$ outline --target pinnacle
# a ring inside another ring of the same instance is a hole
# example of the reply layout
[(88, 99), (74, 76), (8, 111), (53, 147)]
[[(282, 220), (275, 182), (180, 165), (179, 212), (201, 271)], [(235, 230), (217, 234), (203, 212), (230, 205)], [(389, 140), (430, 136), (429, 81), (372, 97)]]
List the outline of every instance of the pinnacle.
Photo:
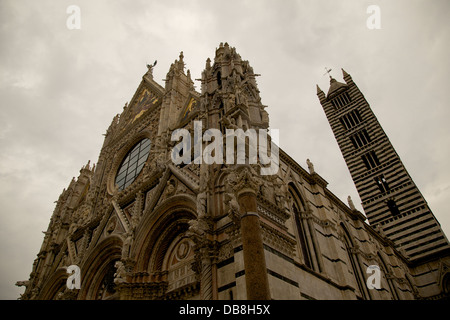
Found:
[(350, 76), (349, 75), (342, 67), (341, 69), (344, 77), (346, 76)]
[(317, 92), (317, 94), (323, 93), (323, 92), (319, 86), (317, 85), (319, 84), (316, 84)]

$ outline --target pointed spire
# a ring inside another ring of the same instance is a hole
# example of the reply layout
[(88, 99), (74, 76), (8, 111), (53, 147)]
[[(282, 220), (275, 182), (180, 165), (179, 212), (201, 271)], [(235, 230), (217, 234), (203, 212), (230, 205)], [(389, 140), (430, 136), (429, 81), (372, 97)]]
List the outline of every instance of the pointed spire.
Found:
[(323, 92), (319, 86), (317, 85), (319, 84), (316, 84), (317, 92), (318, 95), (322, 93), (323, 93)]
[(349, 84), (353, 82), (352, 77), (342, 68), (341, 68), (343, 75), (343, 77), (346, 83)]
[(341, 68), (343, 75), (343, 77), (349, 76), (349, 74), (342, 68)]

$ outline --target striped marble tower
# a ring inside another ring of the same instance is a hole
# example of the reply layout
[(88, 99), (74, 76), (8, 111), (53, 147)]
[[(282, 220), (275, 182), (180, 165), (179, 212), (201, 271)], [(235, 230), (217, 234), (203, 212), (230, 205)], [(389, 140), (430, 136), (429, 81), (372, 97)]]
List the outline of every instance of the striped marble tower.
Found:
[(440, 251), (450, 249), (449, 243), (438, 222), (431, 211), (426, 201), (405, 168), (402, 162), (363, 95), (348, 73), (342, 70), (345, 83), (338, 82), (330, 76), (330, 87), (327, 95), (317, 86), (317, 94), (349, 170), (362, 202), (363, 209), (371, 225), (385, 234), (409, 259), (414, 260), (428, 256), (443, 253)]

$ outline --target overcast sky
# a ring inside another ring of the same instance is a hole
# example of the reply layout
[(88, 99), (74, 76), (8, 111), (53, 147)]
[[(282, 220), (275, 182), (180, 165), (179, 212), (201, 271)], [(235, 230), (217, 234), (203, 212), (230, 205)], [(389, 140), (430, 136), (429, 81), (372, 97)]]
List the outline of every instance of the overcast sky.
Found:
[[(312, 1), (233, 1), (86, 1), (76, 0), (40, 1), (0, 0), (0, 205), (0, 299), (17, 299), (24, 289), (13, 286), (17, 280), (27, 280), (42, 241), (58, 196), (87, 161), (96, 162), (103, 142), (103, 136), (112, 119), (132, 97), (147, 69), (146, 64), (158, 60), (153, 76), (161, 85), (170, 66), (182, 50), (193, 78), (200, 78), (208, 56), (212, 59), (220, 42), (228, 42), (261, 76), (257, 78), (263, 104), (268, 105), (271, 128), (280, 129), (280, 144), (303, 168), (308, 157), (317, 171), (329, 183), (328, 188), (344, 202), (349, 194), (361, 210), (360, 200), (337, 144), (316, 95), (316, 83), (327, 93), (330, 82), (323, 67), (333, 68), (332, 76), (342, 82), (341, 67), (350, 74), (365, 96), (415, 182), (425, 197), (447, 235), (450, 235), (450, 215), (448, 211), (450, 196), (450, 141), (449, 108), (450, 4), (449, 0), (419, 1), (384, 1), (378, 0)], [(66, 25), (68, 5), (77, 5), (81, 10), (81, 30), (69, 30)], [(367, 6), (377, 4), (381, 11), (381, 30), (367, 29)]]

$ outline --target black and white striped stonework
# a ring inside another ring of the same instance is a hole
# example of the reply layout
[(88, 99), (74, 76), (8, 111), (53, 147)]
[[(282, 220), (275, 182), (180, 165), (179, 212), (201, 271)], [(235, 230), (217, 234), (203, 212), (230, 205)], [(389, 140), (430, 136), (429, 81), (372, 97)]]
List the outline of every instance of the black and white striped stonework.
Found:
[(363, 208), (370, 223), (373, 227), (379, 226), (387, 237), (392, 240), (398, 249), (403, 251), (412, 260), (436, 253), (449, 247), (448, 241), (439, 224), (421, 193), (410, 176), (362, 93), (353, 81), (350, 75), (343, 71), (345, 83), (341, 83), (330, 77), (330, 88), (327, 95), (319, 88), (317, 94), (331, 127), (361, 199)]

